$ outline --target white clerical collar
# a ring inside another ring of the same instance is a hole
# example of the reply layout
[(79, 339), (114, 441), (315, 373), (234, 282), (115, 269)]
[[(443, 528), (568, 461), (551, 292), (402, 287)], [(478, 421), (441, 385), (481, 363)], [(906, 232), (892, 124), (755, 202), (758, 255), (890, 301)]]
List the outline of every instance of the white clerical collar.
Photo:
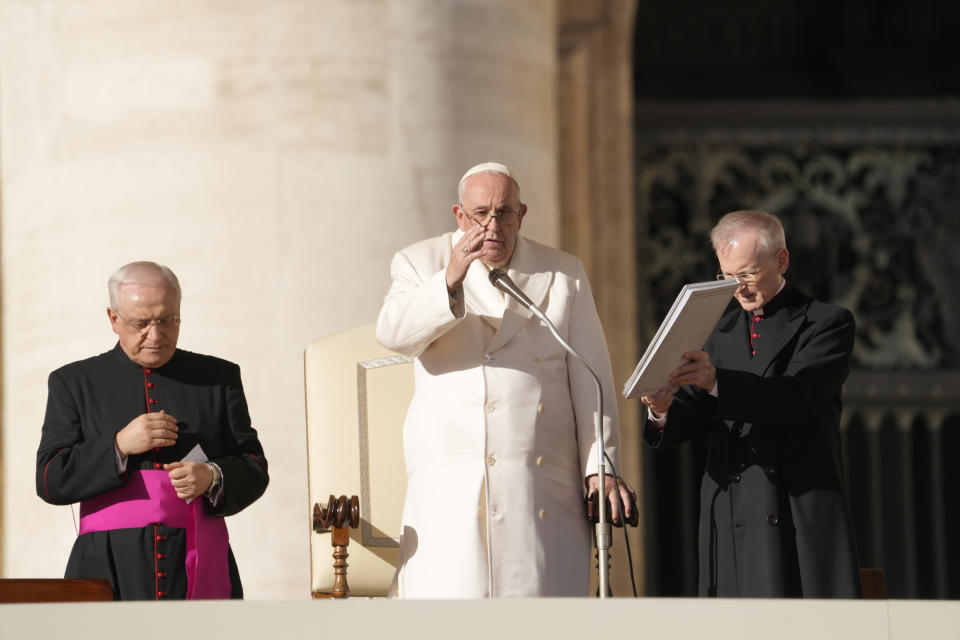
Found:
[[(785, 278), (781, 279), (781, 283), (777, 291), (772, 298), (774, 298), (781, 293), (784, 288), (786, 284)], [(764, 315), (764, 308), (760, 308), (752, 312), (753, 317), (760, 316)]]

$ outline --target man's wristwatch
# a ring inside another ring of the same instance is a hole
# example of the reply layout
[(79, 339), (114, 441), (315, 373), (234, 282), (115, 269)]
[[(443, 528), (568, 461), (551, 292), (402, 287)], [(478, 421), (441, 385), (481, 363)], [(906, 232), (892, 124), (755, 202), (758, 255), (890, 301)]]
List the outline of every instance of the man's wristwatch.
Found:
[(210, 470), (212, 475), (212, 480), (210, 485), (204, 494), (207, 498), (212, 499), (219, 491), (222, 484), (222, 475), (219, 467), (215, 464), (208, 462), (206, 464)]

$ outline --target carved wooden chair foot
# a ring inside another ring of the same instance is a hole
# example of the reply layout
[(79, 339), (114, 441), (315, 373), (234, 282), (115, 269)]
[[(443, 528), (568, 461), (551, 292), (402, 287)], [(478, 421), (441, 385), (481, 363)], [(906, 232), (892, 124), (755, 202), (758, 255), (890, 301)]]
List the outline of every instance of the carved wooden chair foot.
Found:
[(349, 593), (347, 578), (347, 563), (349, 539), (349, 528), (358, 528), (360, 519), (359, 499), (355, 494), (348, 499), (344, 494), (337, 498), (330, 494), (326, 507), (321, 507), (319, 503), (315, 503), (313, 509), (313, 531), (317, 533), (325, 532), (332, 529), (331, 543), (333, 547), (334, 584), (330, 594), (314, 592), (314, 598), (346, 598)]

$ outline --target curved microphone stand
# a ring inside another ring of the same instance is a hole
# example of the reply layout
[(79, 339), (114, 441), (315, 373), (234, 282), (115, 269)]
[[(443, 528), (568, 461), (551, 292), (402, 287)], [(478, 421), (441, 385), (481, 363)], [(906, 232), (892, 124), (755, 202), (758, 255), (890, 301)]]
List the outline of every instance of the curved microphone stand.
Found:
[(546, 316), (516, 285), (502, 269), (494, 268), (489, 275), (491, 284), (516, 300), (542, 321), (561, 346), (584, 366), (590, 373), (596, 386), (598, 411), (595, 421), (595, 435), (598, 452), (598, 520), (596, 524), (596, 534), (598, 557), (598, 583), (600, 598), (607, 598), (609, 593), (609, 551), (611, 536), (611, 526), (608, 520), (605, 491), (605, 450), (603, 434), (603, 406), (602, 387), (598, 376), (586, 360), (562, 338), (553, 324)]

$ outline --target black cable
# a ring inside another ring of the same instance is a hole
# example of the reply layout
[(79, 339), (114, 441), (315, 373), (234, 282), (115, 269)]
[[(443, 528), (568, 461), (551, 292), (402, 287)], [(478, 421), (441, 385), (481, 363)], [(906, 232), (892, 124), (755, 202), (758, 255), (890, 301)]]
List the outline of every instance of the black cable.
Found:
[[(624, 502), (619, 490), (620, 483), (622, 479), (616, 471), (616, 469), (608, 454), (604, 450), (604, 457), (610, 465), (612, 472), (604, 475), (613, 475), (617, 488), (616, 494), (620, 513), (629, 567), (633, 597), (638, 598), (632, 557), (632, 553), (627, 530), (628, 526), (626, 520)], [(591, 535), (593, 542), (593, 547), (597, 548), (596, 527), (591, 527)], [(605, 493), (605, 487), (601, 492), (598, 482), (597, 500), (602, 499), (607, 500)], [(636, 499), (633, 504), (638, 510), (637, 516), (639, 520), (639, 505)], [(609, 594), (612, 595), (612, 588), (608, 584)], [(599, 555), (597, 555), (597, 560), (599, 564)], [(609, 558), (608, 556), (608, 570), (609, 568)]]
[[(608, 454), (604, 450), (604, 457), (610, 465), (617, 489), (616, 493), (617, 497), (624, 534), (625, 546), (627, 552), (629, 569), (633, 595), (634, 599), (638, 597), (633, 566), (631, 549), (627, 530), (628, 526), (626, 522), (625, 510), (623, 500), (619, 490), (619, 484), (622, 479), (617, 473), (614, 465)], [(639, 503), (635, 500), (635, 506), (639, 511)]]

